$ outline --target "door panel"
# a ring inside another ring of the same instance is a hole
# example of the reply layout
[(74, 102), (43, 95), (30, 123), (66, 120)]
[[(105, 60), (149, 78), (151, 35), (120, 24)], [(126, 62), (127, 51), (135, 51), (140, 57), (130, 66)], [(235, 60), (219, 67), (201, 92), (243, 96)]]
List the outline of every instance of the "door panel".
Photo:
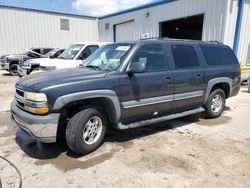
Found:
[(166, 79), (167, 78), (173, 79), (170, 72), (165, 72), (148, 73), (136, 74), (131, 77), (127, 76), (121, 76), (120, 83), (121, 84), (120, 91), (120, 95), (122, 103), (122, 113), (123, 119), (134, 119), (135, 116), (139, 117), (144, 116), (145, 120), (150, 117), (159, 116), (170, 111), (172, 106), (173, 100), (173, 82)]
[(188, 110), (202, 105), (204, 97), (205, 82), (203, 69), (200, 67), (200, 63), (198, 58), (196, 54), (195, 48), (191, 45), (177, 45), (173, 44), (175, 45), (171, 45), (171, 50), (173, 59), (174, 67), (176, 67), (172, 71), (174, 82), (174, 98), (173, 111), (176, 112)]
[(160, 116), (167, 113), (171, 110), (173, 101), (173, 81), (171, 72), (168, 69), (165, 53), (161, 45), (159, 44), (152, 44), (150, 45), (146, 45), (140, 48), (132, 60), (131, 64), (135, 62), (145, 63), (146, 72), (142, 73), (136, 73), (132, 75), (129, 75), (126, 73), (120, 77), (120, 98), (122, 109), (122, 117), (123, 121), (127, 122), (131, 122), (136, 121), (136, 118), (140, 120)]

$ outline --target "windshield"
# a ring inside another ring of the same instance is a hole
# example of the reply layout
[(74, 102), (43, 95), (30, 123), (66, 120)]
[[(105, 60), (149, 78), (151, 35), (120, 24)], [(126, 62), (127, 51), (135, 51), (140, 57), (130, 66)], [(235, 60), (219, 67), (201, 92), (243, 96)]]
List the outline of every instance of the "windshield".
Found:
[(85, 61), (84, 66), (84, 67), (91, 68), (98, 70), (105, 71), (113, 71), (118, 69), (119, 67), (123, 62), (123, 61), (126, 57), (131, 47), (131, 44), (110, 44), (112, 45), (107, 45), (100, 48), (96, 51)]
[(44, 58), (48, 58), (54, 54), (58, 49), (54, 49), (50, 51), (43, 56)]
[(58, 58), (61, 59), (74, 59), (75, 57), (82, 48), (83, 48), (84, 44), (74, 44), (72, 45), (63, 52)]

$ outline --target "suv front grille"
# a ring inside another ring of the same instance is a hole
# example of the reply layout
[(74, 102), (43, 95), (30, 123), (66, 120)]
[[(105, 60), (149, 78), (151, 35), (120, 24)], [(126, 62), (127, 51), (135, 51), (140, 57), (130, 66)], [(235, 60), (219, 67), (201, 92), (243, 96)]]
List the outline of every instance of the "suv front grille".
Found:
[(16, 88), (16, 94), (17, 94), (22, 97), (24, 97), (24, 91), (20, 90), (21, 89)]
[(16, 92), (15, 99), (16, 97), (17, 106), (21, 108), (22, 109), (24, 109), (24, 91), (18, 88), (16, 88)]
[(17, 100), (17, 103), (19, 107), (24, 108), (24, 103), (21, 102)]

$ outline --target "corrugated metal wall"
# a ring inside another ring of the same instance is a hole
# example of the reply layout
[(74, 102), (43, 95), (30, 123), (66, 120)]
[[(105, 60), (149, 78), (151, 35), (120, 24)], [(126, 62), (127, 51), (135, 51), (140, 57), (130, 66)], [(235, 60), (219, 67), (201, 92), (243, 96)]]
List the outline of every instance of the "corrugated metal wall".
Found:
[[(173, 2), (164, 4), (140, 10), (119, 15), (112, 17), (101, 19), (99, 21), (99, 39), (102, 41), (113, 41), (113, 25), (131, 20), (135, 20), (135, 39), (142, 38), (143, 33), (149, 33), (150, 37), (159, 37), (159, 22), (200, 14), (205, 13), (204, 21), (203, 32), (202, 40), (213, 40), (224, 41), (225, 22), (226, 16), (227, 0), (181, 0)], [(108, 30), (105, 29), (105, 23), (109, 23), (110, 26)], [(145, 17), (145, 12), (149, 12), (149, 17)]]
[(250, 42), (250, 0), (245, 0), (244, 8), (243, 13), (242, 25), (241, 29), (239, 45), (238, 53), (238, 57), (239, 61), (243, 64), (246, 64), (248, 49)]
[[(3, 7), (0, 6), (0, 55), (12, 53), (19, 53), (22, 51), (21, 48), (40, 47), (67, 47), (71, 44), (76, 42), (87, 41), (98, 41), (98, 20), (95, 18), (79, 16), (74, 16), (59, 14), (50, 13), (35, 11), (19, 9)], [(70, 31), (61, 30), (60, 25), (60, 18), (69, 19)]]
[[(159, 22), (176, 19), (188, 16), (195, 15), (203, 13), (205, 14), (204, 20), (202, 40), (207, 41), (214, 41), (212, 40), (220, 41), (232, 47), (233, 47), (237, 15), (238, 7), (238, 0), (179, 0), (177, 1), (160, 5), (123, 14), (115, 16), (102, 19), (99, 20), (99, 41), (113, 41), (113, 25), (131, 20), (135, 20), (135, 40), (143, 37), (143, 33), (149, 33), (150, 37), (159, 37)], [(244, 11), (242, 27), (239, 48), (238, 57), (240, 62), (244, 64), (246, 63), (248, 45), (250, 42), (250, 0), (244, 0)], [(105, 24), (109, 22), (109, 29), (105, 29)], [(149, 11), (149, 17), (145, 17), (144, 14)]]

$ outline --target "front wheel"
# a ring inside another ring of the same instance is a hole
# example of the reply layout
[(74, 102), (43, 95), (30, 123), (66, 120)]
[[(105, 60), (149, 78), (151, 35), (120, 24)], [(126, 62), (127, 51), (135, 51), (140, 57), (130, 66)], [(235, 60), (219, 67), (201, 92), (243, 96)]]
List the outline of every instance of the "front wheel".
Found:
[(221, 89), (215, 89), (215, 90), (211, 92), (205, 105), (204, 106), (205, 110), (204, 115), (208, 118), (215, 118), (221, 116), (222, 113), (225, 106), (226, 97), (225, 96), (225, 92)]
[(81, 154), (86, 154), (91, 152), (95, 150), (103, 143), (104, 137), (106, 132), (107, 122), (105, 115), (99, 110), (95, 108), (89, 108), (84, 110), (83, 110), (74, 115), (69, 121), (66, 130), (66, 141), (69, 148), (74, 151)]
[(16, 64), (12, 64), (11, 66), (10, 64), (9, 70), (10, 74), (14, 76), (18, 74), (17, 73), (18, 65)]

